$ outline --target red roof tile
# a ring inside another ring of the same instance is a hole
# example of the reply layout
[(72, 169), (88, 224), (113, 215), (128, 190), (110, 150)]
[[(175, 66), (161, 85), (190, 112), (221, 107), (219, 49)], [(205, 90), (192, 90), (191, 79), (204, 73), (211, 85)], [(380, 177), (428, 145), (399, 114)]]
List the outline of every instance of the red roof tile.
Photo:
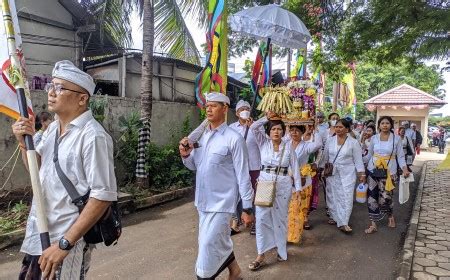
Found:
[(440, 105), (445, 105), (446, 102), (423, 91), (406, 84), (403, 84), (399, 86), (384, 92), (365, 101), (364, 104), (373, 104), (377, 105), (388, 104), (417, 104)]

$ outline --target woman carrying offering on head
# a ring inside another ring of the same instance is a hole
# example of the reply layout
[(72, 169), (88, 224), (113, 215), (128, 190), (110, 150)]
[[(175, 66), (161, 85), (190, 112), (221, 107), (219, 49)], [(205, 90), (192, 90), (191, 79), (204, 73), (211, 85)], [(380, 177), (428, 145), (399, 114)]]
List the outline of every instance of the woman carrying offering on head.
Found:
[[(313, 161), (310, 161), (311, 155), (314, 155), (322, 146), (322, 140), (317, 130), (313, 135), (311, 139), (305, 140), (306, 129), (305, 125), (289, 125), (289, 136), (291, 143), (291, 147), (297, 156), (298, 164), (300, 168), (300, 172), (302, 179), (302, 190), (300, 193), (296, 192), (293, 196), (289, 205), (288, 228), (287, 242), (300, 243), (303, 231), (303, 229), (310, 229), (310, 226), (308, 222), (308, 217), (312, 194), (313, 192), (312, 177), (315, 176), (316, 172)], [(314, 132), (314, 128), (310, 130)]]
[[(274, 181), (278, 172), (275, 199), (272, 207), (268, 207), (256, 206), (256, 238), (258, 255), (255, 260), (249, 266), (249, 270), (256, 271), (266, 264), (265, 259), (265, 253), (273, 248), (277, 249), (278, 257), (278, 261), (283, 261), (287, 260), (287, 253), (286, 242), (287, 230), (288, 208), (292, 193), (301, 191), (301, 177), (297, 157), (291, 146), (291, 142), (282, 139), (286, 131), (284, 123), (280, 120), (273, 119), (277, 116), (273, 112), (268, 112), (265, 117), (260, 119), (252, 124), (250, 128), (254, 134), (261, 153), (261, 172), (258, 181)], [(266, 124), (265, 134), (260, 128)]]

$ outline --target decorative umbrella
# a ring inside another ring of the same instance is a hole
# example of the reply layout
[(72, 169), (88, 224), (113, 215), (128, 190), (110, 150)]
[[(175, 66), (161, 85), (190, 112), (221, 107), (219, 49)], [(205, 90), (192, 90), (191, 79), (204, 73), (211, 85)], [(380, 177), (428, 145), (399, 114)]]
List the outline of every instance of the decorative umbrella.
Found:
[[(231, 29), (235, 32), (240, 33), (248, 37), (259, 40), (267, 40), (267, 47), (272, 42), (282, 47), (291, 48), (306, 48), (307, 43), (311, 38), (309, 31), (301, 20), (294, 14), (282, 8), (276, 4), (270, 4), (263, 6), (257, 6), (237, 12), (229, 17), (229, 22)], [(254, 108), (260, 85), (259, 80), (254, 94), (251, 111)], [(268, 47), (264, 51), (263, 65), (266, 60), (270, 48)], [(248, 126), (244, 136), (245, 140), (248, 133)], [(263, 69), (264, 65), (260, 67)], [(262, 76), (260, 75), (258, 79)]]
[(230, 26), (233, 31), (258, 40), (265, 40), (270, 38), (271, 42), (282, 47), (291, 48), (305, 48), (308, 42), (311, 38), (309, 31), (301, 20), (294, 14), (282, 8), (276, 4), (271, 4), (267, 5), (254, 7), (237, 12), (229, 17), (229, 22)]

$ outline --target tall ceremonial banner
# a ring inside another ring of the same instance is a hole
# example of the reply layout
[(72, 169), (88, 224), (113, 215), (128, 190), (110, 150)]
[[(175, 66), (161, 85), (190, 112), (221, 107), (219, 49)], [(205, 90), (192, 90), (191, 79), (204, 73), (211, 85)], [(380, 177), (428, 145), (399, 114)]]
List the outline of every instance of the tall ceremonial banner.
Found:
[(226, 0), (209, 0), (209, 7), (208, 18), (209, 22), (207, 34), (207, 45), (209, 54), (204, 69), (197, 75), (195, 83), (195, 93), (197, 101), (197, 105), (201, 108), (206, 105), (205, 94), (212, 92), (218, 92), (226, 94), (227, 80), (227, 31), (227, 13)]
[(347, 108), (352, 108), (353, 116), (353, 118), (355, 118), (356, 112), (356, 97), (354, 83), (354, 75), (353, 71), (350, 71), (349, 73), (345, 75), (342, 79), (342, 81), (346, 86), (348, 94), (348, 99)]
[[(21, 116), (25, 118), (29, 118), (32, 111), (28, 91), (26, 85), (26, 80), (23, 69), (23, 57), (20, 47), (20, 38), (15, 32), (18, 28), (17, 14), (13, 0), (0, 0), (0, 5), (2, 16), (2, 22), (0, 30), (0, 57), (1, 61), (0, 98), (0, 108), (2, 112), (12, 117), (16, 117)], [(39, 176), (38, 156), (34, 146), (32, 135), (25, 134), (24, 139), (26, 155), (31, 184), (33, 192), (33, 200), (36, 211), (37, 223), (42, 251), (46, 250), (50, 245), (50, 239), (45, 201)]]
[(300, 79), (303, 77), (304, 67), (304, 49), (298, 49), (297, 52), (296, 58), (296, 62), (295, 67), (291, 70), (290, 77), (294, 77), (298, 79)]
[[(14, 84), (13, 79), (22, 79), (21, 75), (16, 75), (16, 70), (12, 69), (8, 50), (7, 33), (3, 21), (0, 25), (0, 65), (1, 69), (0, 84), (0, 113), (3, 113), (13, 118), (17, 119), (20, 115), (16, 91), (13, 85)], [(16, 52), (20, 60), (22, 68), (22, 74), (24, 74), (24, 58), (21, 47), (22, 43), (21, 38), (17, 34), (20, 34), (16, 10), (15, 5), (15, 1), (9, 1), (9, 5), (11, 13), (14, 29), (16, 31)], [(30, 98), (29, 91), (26, 87), (26, 93), (28, 109), (28, 114), (33, 114), (31, 101)], [(0, 10), (2, 20), (4, 17), (2, 9)]]
[[(264, 64), (264, 69), (260, 70), (263, 66), (263, 59), (265, 51), (267, 47), (267, 42), (262, 40), (258, 49), (253, 68), (252, 70), (251, 87), (253, 93), (256, 93), (258, 82), (259, 77), (262, 70), (262, 75), (259, 81), (260, 88), (265, 85), (269, 85), (271, 74), (270, 76), (271, 71), (270, 66), (271, 68), (271, 55), (268, 55)], [(259, 95), (257, 99), (259, 101)], [(271, 49), (268, 51), (271, 52)], [(270, 47), (271, 48), (271, 44)]]

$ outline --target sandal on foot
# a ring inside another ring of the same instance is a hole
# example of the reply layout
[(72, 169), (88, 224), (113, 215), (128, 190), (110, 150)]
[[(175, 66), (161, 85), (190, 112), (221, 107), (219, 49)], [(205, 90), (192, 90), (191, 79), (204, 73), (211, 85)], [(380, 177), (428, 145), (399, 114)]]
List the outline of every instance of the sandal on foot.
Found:
[(231, 236), (235, 235), (241, 232), (239, 229), (237, 229), (231, 228)]
[(311, 225), (307, 222), (305, 222), (303, 226), (303, 229), (308, 230), (312, 229), (311, 228)]
[(281, 257), (281, 256), (277, 254), (277, 260), (278, 262), (282, 262), (287, 261), (285, 260), (282, 258)]
[(252, 226), (250, 231), (250, 235), (256, 235), (256, 227), (254, 223), (253, 226)]
[(334, 219), (329, 219), (327, 223), (330, 225), (336, 225), (337, 224), (336, 221), (332, 220)]
[(373, 225), (370, 225), (366, 230), (365, 228), (365, 233), (367, 234), (371, 234), (377, 232), (377, 227)]
[(352, 233), (352, 229), (347, 225), (339, 227), (340, 230), (346, 234), (350, 234)]
[(265, 263), (264, 259), (263, 261), (255, 261), (257, 260), (253, 261), (253, 262), (248, 265), (250, 266), (248, 266), (251, 271), (256, 271), (260, 269), (267, 264)]
[(395, 220), (394, 217), (390, 217), (389, 219), (388, 217), (388, 227), (393, 228), (397, 227), (396, 226)]

